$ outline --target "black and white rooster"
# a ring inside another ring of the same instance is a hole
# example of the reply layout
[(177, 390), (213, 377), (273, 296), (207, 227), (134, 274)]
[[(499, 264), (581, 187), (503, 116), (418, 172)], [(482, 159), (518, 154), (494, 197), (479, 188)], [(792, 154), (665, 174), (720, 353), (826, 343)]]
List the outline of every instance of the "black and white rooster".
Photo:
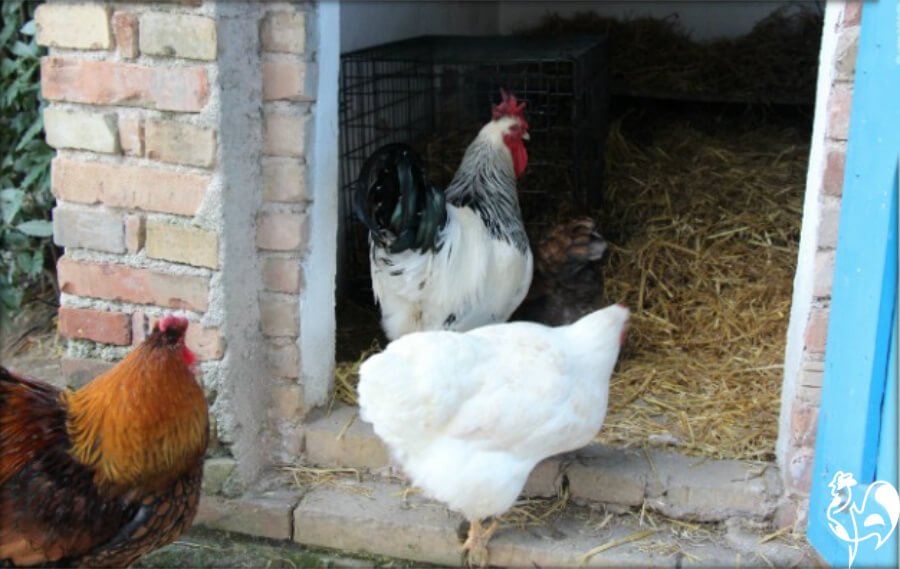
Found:
[(355, 201), (356, 214), (369, 229), (371, 275), (375, 297), (381, 309), (383, 330), (391, 341), (410, 332), (441, 329), (462, 331), (507, 320), (526, 295), (532, 278), (533, 260), (521, 215), (515, 180), (524, 173), (528, 158), (523, 141), (528, 140), (528, 125), (523, 115), (524, 105), (501, 89), (502, 102), (494, 108), (492, 120), (483, 127), (467, 149), (449, 186), (444, 192), (429, 182), (421, 159), (406, 143), (391, 144), (376, 150), (363, 166), (357, 182)]

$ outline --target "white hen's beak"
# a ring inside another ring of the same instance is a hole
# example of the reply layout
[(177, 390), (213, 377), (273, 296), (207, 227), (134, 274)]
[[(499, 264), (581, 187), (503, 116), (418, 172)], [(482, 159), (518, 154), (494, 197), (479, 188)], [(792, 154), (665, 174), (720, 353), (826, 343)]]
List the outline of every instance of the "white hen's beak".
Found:
[(522, 140), (530, 141), (530, 136), (528, 132), (526, 132), (521, 136)]

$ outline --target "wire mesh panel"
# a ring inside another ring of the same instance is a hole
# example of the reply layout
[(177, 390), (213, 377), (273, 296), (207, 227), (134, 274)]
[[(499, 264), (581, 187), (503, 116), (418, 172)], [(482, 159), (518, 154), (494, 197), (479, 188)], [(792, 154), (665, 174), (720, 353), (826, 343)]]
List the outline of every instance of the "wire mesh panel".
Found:
[(517, 184), (526, 227), (533, 240), (550, 218), (548, 205), (566, 199), (580, 209), (596, 203), (600, 196), (603, 176), (603, 156), (607, 126), (607, 62), (605, 37), (595, 36), (558, 38), (537, 37), (497, 37), (423, 36), (342, 55), (340, 97), (340, 166), (343, 219), (340, 238), (341, 270), (346, 293), (363, 292), (363, 298), (369, 291), (366, 229), (353, 218), (353, 183), (364, 161), (376, 148), (391, 142), (409, 142), (425, 159), (433, 182), (447, 187), (467, 147), (490, 117), (493, 106), (499, 102), (501, 87), (527, 103), (525, 114), (530, 126), (529, 167)]

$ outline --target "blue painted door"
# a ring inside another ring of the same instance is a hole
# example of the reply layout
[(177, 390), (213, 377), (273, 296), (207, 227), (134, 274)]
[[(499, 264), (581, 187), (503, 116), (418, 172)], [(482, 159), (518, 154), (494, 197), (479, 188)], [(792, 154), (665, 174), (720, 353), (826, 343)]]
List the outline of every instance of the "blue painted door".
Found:
[(897, 259), (898, 157), (900, 146), (900, 6), (896, 0), (864, 2), (858, 52), (827, 345), (807, 536), (822, 557), (833, 566), (863, 567), (897, 567), (897, 528), (892, 529), (900, 503), (897, 493)]

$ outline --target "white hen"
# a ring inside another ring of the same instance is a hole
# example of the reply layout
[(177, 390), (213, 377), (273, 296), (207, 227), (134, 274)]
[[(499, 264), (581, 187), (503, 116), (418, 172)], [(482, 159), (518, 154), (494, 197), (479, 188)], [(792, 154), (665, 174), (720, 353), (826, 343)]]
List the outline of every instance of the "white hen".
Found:
[(589, 444), (602, 425), (606, 413), (609, 383), (629, 317), (628, 309), (619, 304), (588, 314), (571, 325), (554, 328), (535, 323), (519, 322), (490, 325), (466, 332), (438, 331), (411, 333), (391, 343), (384, 351), (369, 358), (360, 367), (359, 400), (361, 417), (370, 423), (415, 485), (431, 497), (464, 514), (470, 522), (469, 538), (463, 547), (471, 562), (487, 562), (486, 544), (496, 527), (496, 522), (485, 530), (480, 521), (502, 513), (513, 505), (534, 466), (544, 458)]

